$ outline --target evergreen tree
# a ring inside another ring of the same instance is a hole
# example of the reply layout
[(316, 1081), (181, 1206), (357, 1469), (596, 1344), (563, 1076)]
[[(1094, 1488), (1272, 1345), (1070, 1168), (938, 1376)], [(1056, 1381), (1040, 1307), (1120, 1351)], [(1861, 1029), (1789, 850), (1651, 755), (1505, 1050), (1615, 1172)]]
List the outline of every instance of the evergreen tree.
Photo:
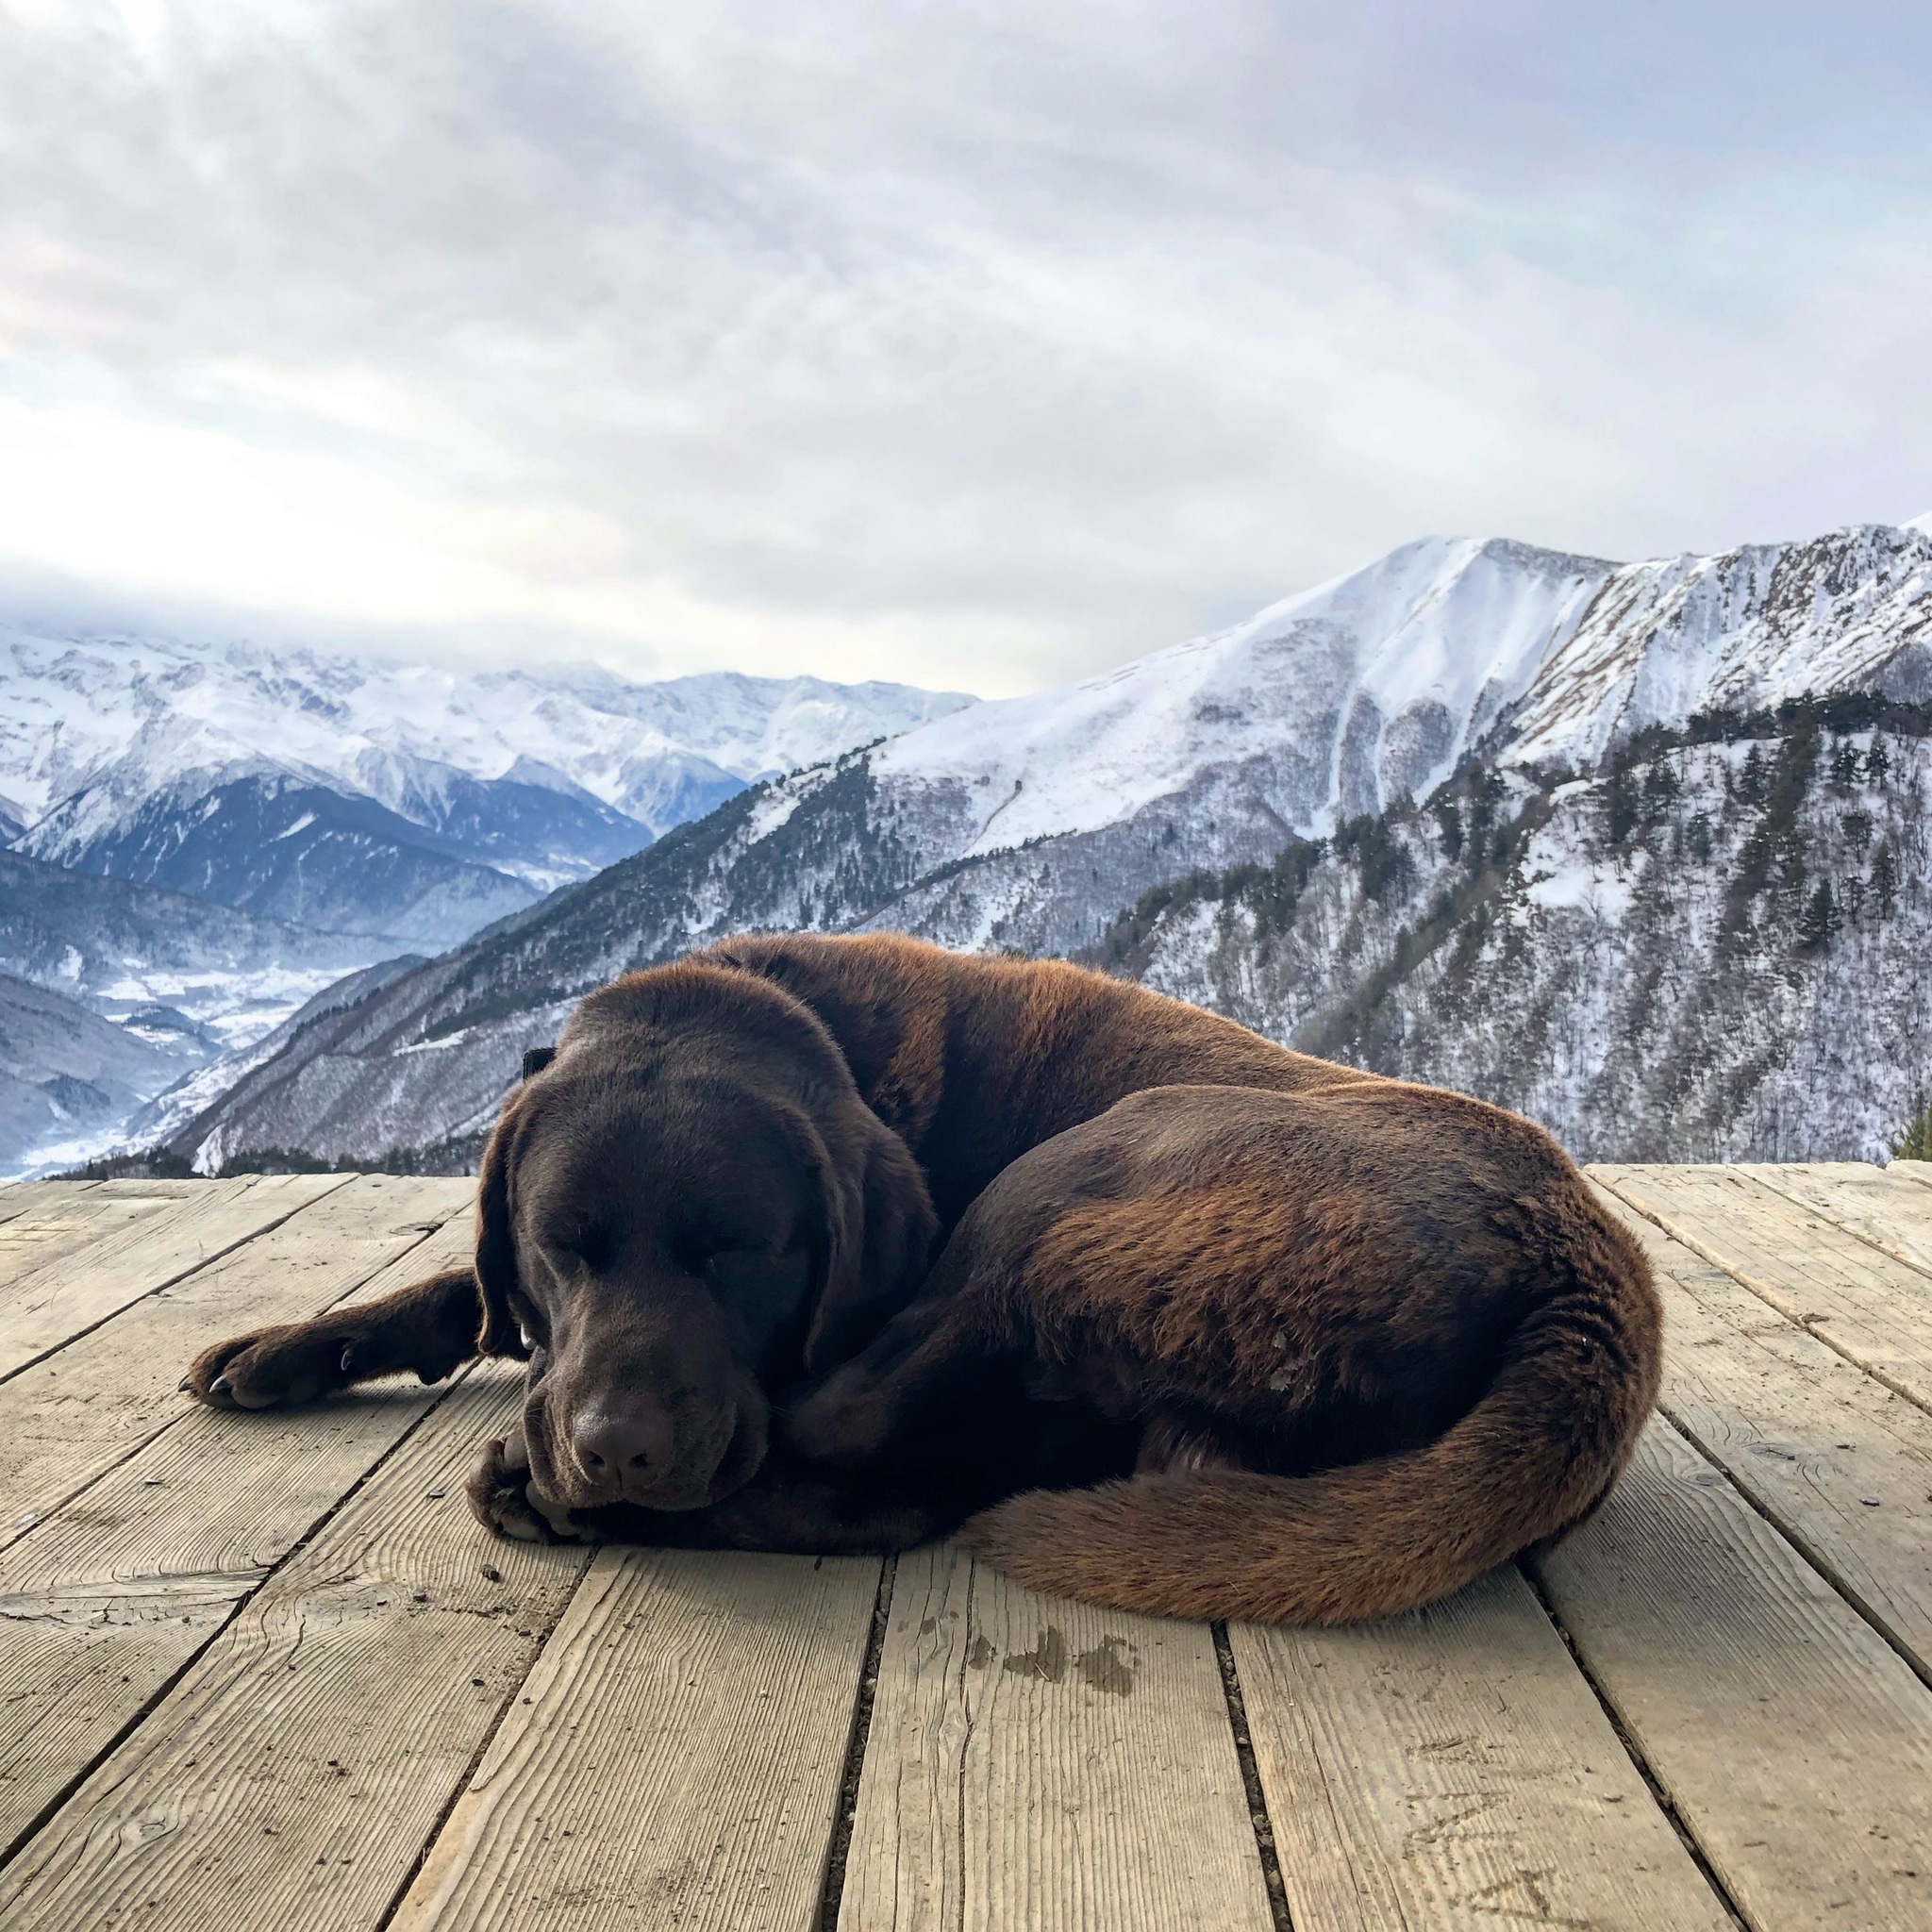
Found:
[(1607, 795), (1607, 829), (1609, 842), (1620, 845), (1640, 821), (1641, 814), (1639, 801), (1627, 769), (1619, 765), (1612, 771)]
[(1932, 1104), (1920, 1099), (1913, 1116), (1890, 1142), (1890, 1152), (1893, 1159), (1932, 1160)]
[(1857, 746), (1849, 739), (1840, 739), (1835, 743), (1830, 767), (1831, 783), (1841, 792), (1848, 792), (1857, 782), (1862, 759)]
[(1649, 767), (1645, 775), (1642, 791), (1643, 816), (1647, 821), (1664, 817), (1680, 794), (1680, 782), (1674, 767), (1667, 759), (1659, 758)]
[(1743, 763), (1739, 782), (1740, 794), (1748, 802), (1754, 804), (1761, 803), (1766, 793), (1766, 782), (1765, 762), (1760, 748), (1754, 742), (1748, 751)]
[(1867, 891), (1867, 882), (1855, 874), (1844, 882), (1840, 894), (1842, 908), (1845, 915), (1855, 925), (1860, 918)]
[(1896, 860), (1890, 844), (1882, 844), (1874, 859), (1871, 879), (1871, 888), (1881, 919), (1890, 919), (1895, 908), (1898, 878)]
[(1444, 858), (1452, 862), (1457, 858), (1462, 850), (1464, 835), (1460, 809), (1453, 799), (1441, 799), (1434, 808), (1439, 826), (1441, 849)]
[(1875, 733), (1864, 761), (1866, 777), (1874, 785), (1883, 785), (1889, 774), (1890, 761), (1888, 748), (1883, 738)]
[(1805, 907), (1798, 923), (1798, 937), (1801, 945), (1808, 950), (1824, 951), (1840, 929), (1840, 916), (1828, 881), (1822, 879)]

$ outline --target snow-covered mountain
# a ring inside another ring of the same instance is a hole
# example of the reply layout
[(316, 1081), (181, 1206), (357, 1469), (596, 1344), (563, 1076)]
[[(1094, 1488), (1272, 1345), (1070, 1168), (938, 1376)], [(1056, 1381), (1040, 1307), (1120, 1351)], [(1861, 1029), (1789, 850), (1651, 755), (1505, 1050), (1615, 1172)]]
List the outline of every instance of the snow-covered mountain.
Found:
[(1478, 756), (1518, 787), (1553, 789), (1653, 726), (1722, 707), (1746, 712), (1812, 692), (1862, 691), (1909, 705), (1932, 690), (1932, 533), (1862, 525), (1807, 541), (1625, 566), (1500, 541), (1428, 540), (1263, 611), (1250, 622), (1038, 697), (981, 705), (744, 793), (595, 878), (300, 1032), (180, 1138), (207, 1164), (270, 1143), (360, 1156), (475, 1137), (491, 1115), (525, 1045), (551, 1037), (575, 996), (616, 973), (745, 927), (903, 928), (954, 946), (1064, 954), (1095, 946), (1146, 887), (1196, 871), (1250, 865), (1430, 794)]
[[(184, 1077), (255, 1040), (380, 951), (398, 952), (396, 942), (316, 931), (133, 881), (91, 875), (0, 849), (0, 1081), (10, 1082), (0, 1108), (0, 1174), (79, 1158), (114, 1136), (132, 1111)], [(204, 1104), (228, 1081), (204, 1091)]]
[(30, 1150), (44, 1150), (50, 1163), (65, 1151), (77, 1159), (153, 1095), (177, 1080), (210, 1052), (210, 1044), (175, 1009), (156, 1008), (118, 1024), (58, 992), (0, 972), (0, 1174), (9, 1174)]
[(0, 629), (0, 801), (20, 849), (61, 866), (158, 883), (228, 905), (338, 930), (439, 947), (629, 853), (761, 776), (806, 765), (959, 708), (968, 699), (884, 684), (854, 686), (717, 675), (635, 685), (594, 667), (475, 674), (242, 644), (205, 645), (130, 638), (62, 639)]
[(1471, 770), (1430, 810), (1402, 806), (1277, 867), (1179, 881), (1151, 893), (1102, 948), (1114, 969), (1317, 1053), (1480, 1095), (1537, 1118), (1583, 1159), (1884, 1159), (1889, 1139), (1932, 1097), (1932, 707), (1890, 708), (1890, 728), (1858, 727), (1856, 708), (1828, 704), (1722, 727), (1737, 736), (1668, 733), (1599, 774), (1557, 785), (1508, 767)]
[[(106, 1057), (87, 1107), (63, 1112), (42, 1092), (32, 1048), (64, 1038), (46, 999), (13, 997), (13, 1062), (26, 1088), (0, 1124), (0, 1172), (84, 1148), (176, 1075), (218, 1058), (232, 1081), (254, 1045), (330, 983), (385, 960), (437, 952), (634, 852), (760, 776), (806, 764), (945, 713), (971, 701), (899, 686), (714, 675), (635, 685), (595, 668), (475, 675), (242, 645), (193, 645), (125, 637), (73, 640), (0, 627), (0, 969), (111, 1025), (146, 1024), (156, 1039), (117, 1060), (91, 1024), (72, 1022)], [(81, 1079), (49, 1059), (44, 1079)], [(213, 1093), (193, 1083), (182, 1091), (201, 1105)]]

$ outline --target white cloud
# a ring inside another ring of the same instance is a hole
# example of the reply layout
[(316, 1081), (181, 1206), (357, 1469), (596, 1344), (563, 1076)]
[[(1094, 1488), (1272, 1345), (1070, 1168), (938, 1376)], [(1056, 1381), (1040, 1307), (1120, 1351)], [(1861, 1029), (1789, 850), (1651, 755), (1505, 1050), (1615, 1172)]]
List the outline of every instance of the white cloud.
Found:
[(528, 4), (123, 5), (14, 13), (0, 63), (0, 558), (47, 594), (216, 621), (417, 636), (439, 649), (595, 655), (643, 672), (726, 664), (1011, 691), (1116, 661), (1431, 530), (1497, 531), (1615, 556), (1705, 546), (1907, 512), (1928, 492), (1926, 142), (1905, 80), (1925, 49), (1841, 22), (1824, 46), (1807, 10), (1634, 7), (1610, 22), (1507, 0), (1478, 13), (1409, 5), (1283, 11), (1261, 4), (825, 7), (731, 0), (694, 9)]

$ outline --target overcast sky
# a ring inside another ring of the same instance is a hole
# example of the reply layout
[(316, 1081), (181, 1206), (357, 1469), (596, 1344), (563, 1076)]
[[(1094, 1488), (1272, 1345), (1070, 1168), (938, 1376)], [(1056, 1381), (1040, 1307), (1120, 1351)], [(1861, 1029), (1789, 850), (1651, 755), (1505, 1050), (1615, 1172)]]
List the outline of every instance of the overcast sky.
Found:
[(1426, 532), (1500, 533), (1617, 558), (1786, 537), (1932, 508), (1932, 10), (1814, 3), (1250, 5), (1250, 0), (693, 5), (11, 0), (0, 16), (0, 592), (15, 611), (94, 624), (380, 643), (472, 659), (593, 657), (639, 675), (713, 668), (899, 679), (997, 694), (1060, 681), (1227, 621)]

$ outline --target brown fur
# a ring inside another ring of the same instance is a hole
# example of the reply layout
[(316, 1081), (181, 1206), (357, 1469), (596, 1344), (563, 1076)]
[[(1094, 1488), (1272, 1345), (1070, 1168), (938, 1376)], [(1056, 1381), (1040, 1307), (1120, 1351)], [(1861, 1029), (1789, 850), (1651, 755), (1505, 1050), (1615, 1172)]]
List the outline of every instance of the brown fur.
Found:
[(966, 1545), (1032, 1586), (1149, 1612), (1312, 1624), (1386, 1614), (1441, 1596), (1531, 1543), (1560, 1534), (1596, 1507), (1624, 1466), (1657, 1386), (1658, 1309), (1641, 1256), (1541, 1130), (1493, 1108), (1433, 1090), (1379, 1082), (1295, 1094), (1176, 1086), (1141, 1092), (1021, 1158), (985, 1192), (962, 1224), (926, 1294), (800, 1407), (792, 1440), (823, 1461), (900, 1461), (960, 1382), (1016, 1352), (1034, 1365), (1035, 1388), (1135, 1418), (1143, 1430), (1136, 1475), (1095, 1488), (1024, 1492), (966, 1524)]
[[(518, 1353), (520, 1324), (535, 1341), (524, 1439), (493, 1446), (472, 1494), (484, 1518), (509, 1534), (585, 1533), (750, 1547), (892, 1548), (978, 1510), (963, 1532), (973, 1547), (1029, 1583), (1137, 1609), (1303, 1622), (1372, 1615), (1427, 1600), (1588, 1514), (1616, 1478), (1656, 1392), (1659, 1315), (1642, 1258), (1546, 1135), (1494, 1108), (1296, 1056), (1215, 1016), (1061, 963), (964, 958), (891, 935), (837, 941), (795, 936), (743, 940), (620, 981), (584, 1001), (546, 1066), (510, 1100), (485, 1158), (468, 1329), (449, 1286), (224, 1344), (196, 1361), (188, 1385), (212, 1401), (266, 1407), (406, 1365), (430, 1376), (470, 1351)], [(741, 1244), (724, 1278), (672, 1251), (692, 1213)], [(841, 1361), (822, 1384), (768, 1418), (770, 1393)], [(591, 1261), (573, 1226), (601, 1229)]]

